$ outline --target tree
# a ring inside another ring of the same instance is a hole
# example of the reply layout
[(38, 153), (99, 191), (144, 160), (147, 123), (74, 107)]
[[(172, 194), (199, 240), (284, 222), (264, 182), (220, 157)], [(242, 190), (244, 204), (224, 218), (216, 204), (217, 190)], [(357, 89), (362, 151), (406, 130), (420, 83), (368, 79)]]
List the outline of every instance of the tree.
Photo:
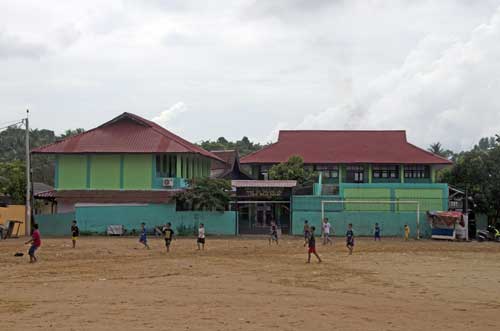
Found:
[(296, 180), (300, 184), (310, 183), (314, 180), (315, 174), (314, 172), (304, 167), (304, 163), (302, 157), (298, 156), (291, 156), (287, 161), (283, 163), (277, 164), (271, 167), (269, 171), (269, 178), (275, 180)]
[(82, 128), (79, 128), (75, 129), (69, 129), (65, 130), (65, 132), (57, 137), (57, 140), (60, 140), (65, 139), (72, 136), (85, 132), (86, 131)]
[(203, 141), (198, 145), (206, 150), (210, 151), (221, 150), (237, 150), (241, 157), (261, 149), (265, 146), (258, 143), (254, 143), (250, 141), (248, 137), (244, 136), (241, 140), (238, 140), (234, 142), (230, 141), (223, 137), (219, 137), (216, 141), (211, 141), (209, 140)]
[(25, 193), (26, 187), (25, 166), (24, 162), (18, 160), (13, 162), (6, 162), (0, 163), (0, 192), (6, 195), (10, 196), (13, 204), (24, 204), (26, 195)]
[(230, 197), (231, 185), (229, 181), (222, 179), (201, 178), (193, 180), (190, 184), (190, 188), (177, 194), (175, 198), (179, 204), (190, 207), (188, 208), (194, 210), (224, 211), (230, 202)]
[(428, 151), (432, 152), (432, 153), (448, 159), (452, 158), (454, 155), (453, 151), (446, 149), (443, 148), (441, 143), (440, 142), (436, 142), (436, 143), (431, 144), (428, 149)]

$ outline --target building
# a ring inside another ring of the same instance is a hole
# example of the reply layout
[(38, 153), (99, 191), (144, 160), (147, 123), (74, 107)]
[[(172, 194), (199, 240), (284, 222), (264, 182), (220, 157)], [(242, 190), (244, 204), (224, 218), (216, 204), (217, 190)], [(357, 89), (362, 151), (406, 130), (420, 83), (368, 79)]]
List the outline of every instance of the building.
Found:
[[(70, 218), (75, 218), (85, 230), (100, 232), (105, 230), (106, 225), (123, 224), (130, 229), (138, 229), (141, 221), (146, 221), (149, 226), (163, 224), (168, 221), (181, 223), (190, 227), (198, 221), (216, 216), (223, 220), (227, 218), (234, 222), (230, 212), (226, 215), (214, 215), (192, 212), (177, 212), (174, 198), (175, 194), (187, 186), (187, 180), (209, 176), (212, 161), (223, 162), (219, 157), (187, 141), (156, 124), (133, 114), (125, 113), (93, 129), (46, 146), (34, 149), (32, 154), (48, 154), (55, 155), (55, 190), (40, 193), (36, 198), (56, 202), (56, 214), (52, 217), (45, 217), (45, 223), (40, 221), (41, 227), (51, 224), (57, 225), (57, 218), (66, 223)], [(228, 233), (235, 233), (234, 226), (221, 229), (213, 227), (213, 232)], [(43, 214), (37, 219), (44, 220)]]
[(239, 154), (237, 150), (219, 150), (210, 152), (219, 157), (220, 161), (216, 160), (213, 161), (211, 166), (210, 177), (212, 178), (216, 178), (232, 180), (240, 180), (251, 179), (251, 177), (243, 171), (241, 170)]
[[(296, 188), (291, 200), (291, 233), (299, 234), (304, 220), (316, 222), (321, 219), (321, 201), (330, 200), (343, 200), (358, 201), (348, 204), (332, 203), (327, 206), (327, 216), (337, 219), (337, 225), (343, 229), (348, 222), (357, 222), (357, 228), (363, 234), (369, 234), (374, 222), (385, 223), (386, 235), (397, 235), (405, 223), (415, 224), (416, 205), (409, 202), (418, 202), (418, 209), (422, 212), (428, 210), (446, 210), (448, 206), (448, 189), (446, 184), (436, 183), (436, 171), (451, 164), (448, 160), (415, 146), (407, 141), (405, 131), (280, 131), (278, 141), (241, 159), (241, 166), (256, 180), (268, 180), (268, 171), (273, 165), (287, 161), (292, 155), (299, 155), (304, 159), (304, 166), (318, 173), (318, 180), (307, 190)], [(423, 212), (419, 217), (424, 224)], [(252, 223), (258, 224), (257, 215)], [(395, 201), (390, 204), (383, 201)], [(420, 225), (425, 229), (425, 224)]]

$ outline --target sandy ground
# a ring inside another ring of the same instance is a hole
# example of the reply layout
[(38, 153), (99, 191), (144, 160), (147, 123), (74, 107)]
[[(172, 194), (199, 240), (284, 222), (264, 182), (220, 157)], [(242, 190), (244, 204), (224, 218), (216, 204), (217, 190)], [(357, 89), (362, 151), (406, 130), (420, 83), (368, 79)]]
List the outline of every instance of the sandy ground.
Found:
[(68, 239), (44, 239), (37, 264), (29, 265), (27, 256), (14, 258), (15, 251), (27, 251), (20, 238), (0, 242), (0, 330), (268, 330), (272, 329), (293, 330), (498, 330), (500, 326), (500, 245), (492, 243), (464, 243), (425, 241), (404, 242), (399, 239), (389, 239), (375, 243), (367, 238), (357, 240), (355, 254), (349, 257), (339, 238), (334, 246), (317, 246), (325, 262), (305, 264), (306, 252), (299, 238), (284, 238), (278, 246), (269, 247), (265, 238), (220, 239), (208, 238), (205, 252), (197, 252), (194, 239), (179, 239), (173, 242), (171, 253), (166, 254), (161, 239), (150, 239), (152, 251), (142, 249), (135, 238), (110, 238), (82, 237), (74, 251)]

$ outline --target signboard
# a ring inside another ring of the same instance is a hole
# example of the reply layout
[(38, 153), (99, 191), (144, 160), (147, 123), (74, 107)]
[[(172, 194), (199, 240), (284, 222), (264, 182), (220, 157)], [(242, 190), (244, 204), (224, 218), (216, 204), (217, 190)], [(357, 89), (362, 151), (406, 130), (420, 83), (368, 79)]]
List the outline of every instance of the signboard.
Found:
[(249, 187), (247, 188), (237, 188), (237, 196), (240, 200), (242, 198), (249, 199), (264, 200), (287, 199), (291, 196), (291, 188), (283, 188), (261, 187)]

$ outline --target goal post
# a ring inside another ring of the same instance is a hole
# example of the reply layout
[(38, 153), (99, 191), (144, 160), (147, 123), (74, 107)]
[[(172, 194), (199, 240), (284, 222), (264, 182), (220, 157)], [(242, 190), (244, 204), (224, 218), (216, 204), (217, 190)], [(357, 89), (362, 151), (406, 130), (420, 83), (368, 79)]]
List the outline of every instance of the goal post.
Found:
[(345, 204), (382, 204), (405, 205), (412, 205), (416, 206), (416, 239), (420, 239), (420, 202), (418, 201), (402, 200), (404, 201), (394, 200), (321, 200), (321, 215), (322, 221), (325, 217), (325, 204), (339, 204), (343, 208), (339, 211), (345, 211)]

